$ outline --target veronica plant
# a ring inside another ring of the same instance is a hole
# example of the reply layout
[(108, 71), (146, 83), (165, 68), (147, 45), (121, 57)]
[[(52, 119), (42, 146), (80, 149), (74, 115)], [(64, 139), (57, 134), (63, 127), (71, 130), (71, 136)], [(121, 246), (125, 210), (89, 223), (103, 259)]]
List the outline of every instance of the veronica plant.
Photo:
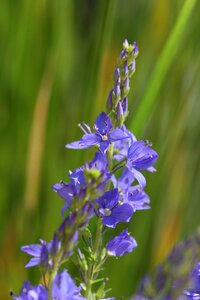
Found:
[(131, 299), (134, 300), (152, 299), (173, 300), (187, 300), (191, 299), (196, 300), (200, 300), (200, 232), (200, 228), (197, 228), (196, 232), (195, 232), (187, 239), (174, 246), (174, 247), (164, 262), (160, 265), (143, 279), (138, 289), (138, 293)]
[[(136, 210), (148, 209), (150, 201), (144, 190), (147, 181), (142, 173), (145, 170), (152, 172), (156, 171), (153, 166), (157, 159), (158, 155), (151, 147), (150, 143), (142, 141), (137, 141), (136, 137), (127, 129), (124, 123), (128, 115), (128, 96), (130, 79), (135, 71), (135, 60), (138, 54), (138, 48), (135, 42), (130, 45), (126, 39), (123, 44), (123, 49), (120, 53), (117, 66), (114, 73), (114, 85), (109, 94), (107, 102), (107, 111), (99, 114), (96, 119), (93, 130), (85, 123), (79, 124), (80, 129), (84, 132), (80, 140), (65, 145), (70, 149), (85, 149), (93, 147), (97, 150), (93, 159), (72, 171), (68, 171), (69, 181), (61, 181), (53, 185), (53, 189), (64, 201), (62, 212), (62, 222), (49, 243), (40, 239), (40, 244), (23, 246), (21, 250), (32, 256), (26, 267), (39, 266), (42, 274), (42, 284), (32, 286), (29, 282), (25, 282), (19, 295), (12, 294), (13, 299), (17, 300), (34, 299), (73, 300), (86, 299), (93, 300), (106, 298), (106, 285), (107, 279), (102, 278), (101, 271), (106, 261), (109, 256), (119, 257), (131, 252), (137, 245), (135, 239), (129, 234), (128, 229), (124, 229), (120, 234), (107, 241), (104, 234), (108, 229), (112, 230), (121, 222), (129, 223)], [(68, 260), (72, 260), (77, 269), (76, 284), (67, 271), (60, 267)]]

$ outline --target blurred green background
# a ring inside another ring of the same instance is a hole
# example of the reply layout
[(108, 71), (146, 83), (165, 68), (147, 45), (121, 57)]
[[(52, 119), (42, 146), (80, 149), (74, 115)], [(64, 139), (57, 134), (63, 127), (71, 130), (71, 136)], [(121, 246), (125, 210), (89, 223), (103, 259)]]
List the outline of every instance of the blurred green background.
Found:
[(138, 248), (131, 254), (117, 260), (111, 259), (105, 272), (110, 278), (109, 286), (112, 287), (111, 295), (129, 297), (134, 291), (140, 278), (156, 264), (162, 261), (176, 241), (185, 237), (194, 230), (199, 223), (200, 205), (199, 197), (200, 193), (200, 107), (199, 103), (200, 87), (200, 2), (193, 0), (124, 0), (100, 0), (96, 1), (88, 0), (37, 0), (33, 1), (21, 0), (16, 1), (0, 0), (0, 55), (1, 59), (0, 84), (0, 135), (1, 139), (0, 154), (0, 289), (1, 299), (9, 299), (9, 290), (19, 291), (23, 281), (28, 278), (35, 284), (40, 276), (38, 269), (25, 270), (24, 265), (29, 258), (18, 250), (21, 245), (37, 243), (39, 238), (50, 240), (61, 219), (60, 212), (63, 202), (51, 189), (52, 184), (67, 177), (67, 171), (81, 165), (89, 155), (87, 151), (71, 151), (64, 148), (65, 144), (80, 137), (81, 133), (76, 124), (84, 120), (92, 125), (99, 111), (104, 110), (108, 92), (112, 85), (112, 75), (124, 39), (137, 41), (140, 53), (137, 62), (137, 69), (131, 84), (130, 100), (130, 113), (127, 126), (136, 134), (138, 139), (147, 139), (153, 142), (153, 146), (160, 155), (156, 166), (158, 171), (154, 174), (147, 174), (147, 192), (151, 198), (152, 210), (135, 213), (129, 228), (138, 243)]

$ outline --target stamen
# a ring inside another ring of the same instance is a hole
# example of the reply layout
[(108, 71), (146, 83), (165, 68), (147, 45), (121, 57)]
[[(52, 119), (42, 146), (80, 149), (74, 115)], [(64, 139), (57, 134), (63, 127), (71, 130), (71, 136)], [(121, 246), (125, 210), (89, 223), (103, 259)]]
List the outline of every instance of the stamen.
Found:
[(105, 216), (110, 216), (111, 215), (111, 211), (109, 209), (105, 208), (104, 210)]
[(82, 124), (84, 125), (88, 132), (89, 133), (91, 133), (91, 129), (89, 125), (84, 122)]
[(88, 133), (80, 123), (79, 122), (78, 126), (85, 134), (89, 134)]
[(102, 140), (104, 141), (108, 140), (108, 139), (107, 135), (102, 135)]

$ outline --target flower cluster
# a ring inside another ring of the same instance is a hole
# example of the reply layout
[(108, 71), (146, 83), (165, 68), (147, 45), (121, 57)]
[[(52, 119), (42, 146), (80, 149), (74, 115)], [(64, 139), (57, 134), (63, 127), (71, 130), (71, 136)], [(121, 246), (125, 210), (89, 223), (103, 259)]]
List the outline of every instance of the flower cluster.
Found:
[[(146, 181), (142, 172), (146, 170), (152, 172), (156, 171), (153, 166), (157, 159), (158, 155), (151, 147), (149, 142), (138, 140), (126, 127), (124, 123), (128, 113), (128, 96), (130, 79), (135, 70), (135, 59), (138, 53), (138, 48), (135, 42), (130, 45), (126, 39), (120, 54), (117, 67), (114, 73), (114, 86), (109, 94), (107, 103), (108, 111), (100, 113), (96, 119), (93, 130), (84, 122), (79, 125), (84, 135), (77, 141), (67, 144), (65, 148), (74, 149), (84, 149), (95, 147), (96, 151), (93, 159), (72, 171), (68, 171), (69, 180), (60, 182), (53, 185), (53, 190), (65, 201), (61, 212), (63, 220), (60, 226), (55, 232), (52, 240), (48, 243), (42, 240), (37, 244), (23, 246), (21, 250), (32, 256), (26, 267), (40, 266), (43, 278), (43, 285), (31, 286), (30, 282), (25, 282), (19, 296), (13, 295), (13, 299), (19, 300), (32, 299), (67, 299), (71, 300), (88, 299), (106, 299), (105, 285), (107, 280), (98, 277), (106, 259), (110, 256), (118, 257), (131, 252), (137, 245), (135, 239), (128, 233), (128, 229), (124, 229), (118, 236), (113, 237), (110, 241), (106, 241), (104, 235), (105, 229), (112, 229), (122, 222), (129, 223), (135, 211), (149, 209), (150, 200), (144, 189), (146, 185)], [(77, 287), (66, 270), (60, 272), (60, 266), (71, 257), (80, 275), (80, 287)], [(90, 221), (96, 218), (96, 222)]]
[(197, 228), (196, 232), (195, 232), (187, 239), (181, 242), (174, 247), (164, 262), (148, 275), (145, 276), (141, 283), (136, 295), (131, 300), (160, 299), (167, 299), (171, 300), (175, 299), (182, 300), (187, 300), (191, 299), (196, 300), (200, 300), (200, 263), (198, 262), (200, 259), (200, 228)]

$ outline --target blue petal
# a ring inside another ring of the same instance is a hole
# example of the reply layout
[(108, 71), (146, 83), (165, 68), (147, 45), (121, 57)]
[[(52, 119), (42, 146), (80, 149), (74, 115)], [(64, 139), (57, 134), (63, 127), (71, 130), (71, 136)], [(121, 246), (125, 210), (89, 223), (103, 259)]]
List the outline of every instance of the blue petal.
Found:
[(66, 201), (66, 208), (71, 204), (71, 200), (74, 195), (75, 191), (73, 186), (71, 184), (62, 182), (61, 183), (57, 183), (52, 187), (55, 192), (57, 192), (60, 197)]
[(35, 257), (31, 259), (30, 260), (25, 266), (26, 268), (35, 266), (40, 264), (40, 258), (39, 257)]
[(152, 172), (156, 172), (156, 169), (154, 167), (151, 167), (147, 168), (148, 171), (154, 173)]
[(117, 223), (122, 222), (129, 222), (131, 218), (133, 213), (133, 209), (130, 205), (125, 203), (119, 206), (117, 206), (112, 210), (112, 214), (109, 216), (104, 216), (102, 222), (102, 223), (108, 227), (114, 228), (115, 227)]
[(128, 151), (128, 156), (127, 161), (130, 165), (131, 163), (133, 167), (139, 170), (144, 169), (142, 170), (152, 167), (152, 166), (156, 161), (158, 157), (158, 154), (152, 149), (146, 145), (144, 141), (138, 141), (134, 143), (131, 146)]
[(30, 244), (32, 245), (23, 246), (21, 247), (21, 251), (25, 252), (30, 255), (37, 257), (41, 256), (40, 255), (42, 246), (38, 244)]
[(104, 155), (107, 150), (109, 146), (110, 142), (108, 140), (106, 141), (101, 141), (100, 144), (100, 150)]
[(120, 235), (118, 236), (117, 236), (109, 242), (107, 243), (106, 247), (108, 251), (109, 254), (115, 256), (121, 256), (127, 253), (130, 253), (136, 246), (137, 248), (137, 243), (133, 237), (129, 236), (127, 228), (126, 230), (122, 231)]
[(143, 190), (146, 185), (146, 180), (142, 173), (137, 170), (133, 168), (128, 166), (130, 171), (134, 174), (135, 179), (137, 180), (139, 184), (142, 188)]
[(89, 133), (91, 134), (87, 134), (83, 135), (82, 139), (78, 141), (73, 142), (66, 145), (65, 146), (66, 148), (73, 149), (84, 149), (89, 148), (100, 143), (101, 139), (98, 135), (94, 133)]
[(141, 186), (134, 186), (129, 189), (128, 196), (128, 203), (133, 206), (134, 211), (139, 210), (143, 210), (150, 209), (150, 206), (148, 205), (146, 205), (150, 203), (150, 200), (148, 196), (140, 187)]
[(104, 208), (111, 209), (116, 206), (119, 200), (119, 196), (118, 189), (114, 188), (116, 189), (113, 189), (109, 191), (105, 192), (103, 196), (98, 198), (96, 201), (99, 205), (100, 208)]
[(137, 158), (141, 153), (141, 149), (142, 151), (145, 146), (145, 142), (143, 141), (137, 141), (135, 142), (131, 145), (131, 146), (128, 151), (128, 156), (130, 156), (132, 158)]
[(81, 186), (84, 187), (85, 187), (86, 183), (84, 175), (83, 168), (81, 167), (76, 169), (73, 172), (69, 171), (69, 176), (71, 180), (72, 183), (76, 188)]
[(116, 219), (117, 220), (119, 221), (117, 222), (129, 222), (133, 214), (133, 210), (131, 206), (131, 205), (125, 203), (125, 204), (120, 205), (115, 207), (112, 211), (112, 217)]
[(127, 190), (128, 187), (133, 183), (134, 179), (134, 175), (129, 169), (125, 168), (124, 168), (121, 176), (119, 177), (118, 182), (118, 187), (122, 189), (123, 190)]
[(81, 288), (76, 286), (74, 282), (66, 270), (61, 271), (63, 272), (57, 274), (53, 283), (52, 290), (52, 297), (53, 299), (57, 299), (68, 300), (68, 299), (73, 300), (81, 300), (86, 299), (80, 295), (80, 292)]
[(108, 163), (108, 159), (107, 158), (105, 154), (104, 156), (104, 154), (100, 152), (96, 152), (95, 154), (95, 158), (89, 163), (89, 167), (92, 168), (93, 168), (97, 169), (101, 171), (106, 171)]
[(112, 141), (116, 141), (124, 139), (130, 138), (122, 129), (118, 128), (115, 129), (109, 133), (109, 139)]
[(103, 112), (99, 114), (95, 122), (95, 128), (99, 134), (100, 133), (102, 135), (106, 135), (112, 128), (112, 124), (111, 120), (105, 112)]

